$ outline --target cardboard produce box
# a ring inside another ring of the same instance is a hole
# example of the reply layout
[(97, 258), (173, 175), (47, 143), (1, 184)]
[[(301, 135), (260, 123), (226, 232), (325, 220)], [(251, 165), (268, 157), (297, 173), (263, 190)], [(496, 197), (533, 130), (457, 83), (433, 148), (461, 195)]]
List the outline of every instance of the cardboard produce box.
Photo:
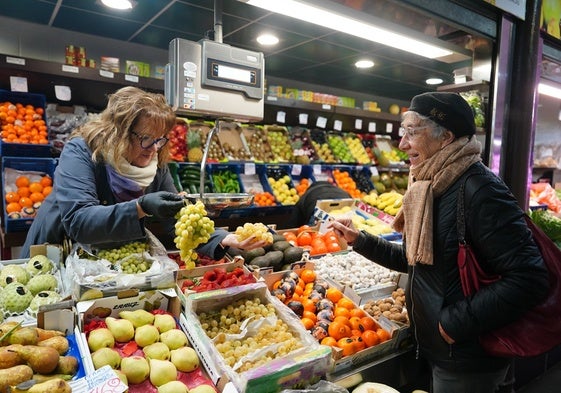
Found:
[[(238, 392), (266, 393), (278, 392), (283, 389), (314, 382), (325, 376), (331, 367), (331, 348), (319, 345), (304, 329), (296, 316), (268, 292), (267, 286), (262, 282), (241, 287), (236, 287), (204, 293), (195, 294), (188, 297), (185, 313), (185, 328), (190, 339), (202, 360), (210, 377), (221, 391), (228, 385)], [(216, 346), (221, 343), (221, 339), (232, 340), (240, 342), (260, 331), (256, 324), (260, 323), (267, 324), (267, 320), (253, 316), (243, 322), (241, 334), (221, 333), (216, 336), (216, 343), (208, 336), (200, 320), (201, 315), (212, 313), (236, 304), (254, 305), (255, 299), (262, 305), (274, 308), (275, 314), (269, 321), (282, 321), (292, 336), (301, 346), (282, 355), (281, 348), (286, 342), (266, 345), (255, 352), (248, 352), (243, 363), (238, 359), (237, 365), (242, 369), (247, 365), (244, 361), (250, 361), (249, 369), (239, 372), (229, 365)], [(270, 352), (269, 356), (280, 355), (251, 368), (251, 361), (262, 360), (265, 354), (259, 351)], [(255, 359), (252, 354), (258, 354)]]

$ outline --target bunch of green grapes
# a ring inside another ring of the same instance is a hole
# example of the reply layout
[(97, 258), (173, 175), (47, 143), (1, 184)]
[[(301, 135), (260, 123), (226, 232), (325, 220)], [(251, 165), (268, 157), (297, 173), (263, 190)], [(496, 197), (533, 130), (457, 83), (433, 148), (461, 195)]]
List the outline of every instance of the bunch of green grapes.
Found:
[(179, 250), (181, 259), (185, 262), (186, 268), (190, 269), (195, 267), (195, 263), (198, 257), (196, 249), (199, 245), (207, 242), (214, 231), (214, 223), (207, 215), (204, 205), (200, 200), (194, 204), (190, 204), (183, 207), (178, 214), (175, 226), (175, 237), (174, 241), (176, 246)]
[(105, 259), (115, 264), (119, 261), (131, 255), (136, 254), (141, 254), (144, 252), (149, 250), (149, 245), (145, 242), (135, 241), (124, 245), (118, 248), (108, 249), (101, 249), (97, 251), (97, 256), (100, 258)]
[(262, 223), (246, 223), (242, 226), (237, 227), (235, 234), (238, 240), (242, 241), (254, 236), (256, 241), (264, 241), (267, 243), (273, 243), (273, 236), (268, 227)]
[(141, 255), (130, 255), (124, 260), (119, 263), (123, 272), (129, 274), (142, 273), (147, 271), (151, 266), (151, 261), (146, 259)]

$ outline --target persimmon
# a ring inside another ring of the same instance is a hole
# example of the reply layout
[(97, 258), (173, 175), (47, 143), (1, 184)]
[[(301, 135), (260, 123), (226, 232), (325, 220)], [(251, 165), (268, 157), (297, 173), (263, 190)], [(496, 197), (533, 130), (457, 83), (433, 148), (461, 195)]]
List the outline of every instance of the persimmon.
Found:
[(353, 330), (361, 331), (361, 332), (365, 330), (362, 324), (361, 323), (361, 319), (358, 317), (350, 317), (349, 320), (350, 325)]
[(355, 344), (355, 340), (349, 337), (345, 337), (340, 339), (337, 341), (337, 346), (342, 349), (342, 355), (344, 356), (348, 356), (352, 355), (357, 352), (357, 349)]
[(332, 337), (331, 336), (327, 336), (322, 339), (320, 343), (323, 345), (334, 346), (338, 345), (337, 344), (337, 340), (336, 340)]
[(367, 330), (363, 332), (361, 336), (364, 343), (365, 343), (367, 347), (371, 347), (376, 345), (380, 343), (380, 339), (378, 335), (375, 331), (371, 330)]
[(349, 310), (343, 307), (335, 307), (334, 311), (334, 315), (335, 317), (339, 316), (343, 316), (349, 318), (351, 315)]
[(343, 307), (348, 309), (351, 310), (356, 307), (355, 306), (354, 303), (349, 299), (345, 297), (343, 297), (335, 304), (339, 307)]
[(344, 316), (334, 316), (333, 322), (338, 322), (342, 324), (346, 325), (352, 328), (352, 326), (348, 318)]
[(301, 318), (301, 321), (304, 326), (306, 330), (309, 330), (313, 328), (315, 324), (315, 322), (308, 318), (305, 317)]
[(307, 318), (314, 321), (314, 323), (317, 322), (317, 318), (315, 312), (309, 311), (305, 309), (303, 313), (303, 318)]
[(349, 337), (351, 332), (351, 328), (347, 325), (343, 323), (336, 321), (332, 321), (329, 325), (328, 329), (328, 333), (330, 337), (332, 337), (336, 340), (340, 340), (346, 337)]
[(357, 307), (352, 309), (349, 312), (351, 317), (357, 317), (361, 318), (367, 316), (367, 313), (362, 309)]
[(365, 328), (362, 330), (376, 330), (381, 327), (377, 324), (377, 323), (372, 317), (367, 316), (360, 318), (360, 320), (361, 325)]
[(316, 311), (316, 303), (313, 301), (307, 298), (303, 298), (301, 302), (302, 302), (305, 311), (309, 311), (315, 313)]
[(376, 333), (378, 336), (380, 340), (380, 342), (384, 342), (389, 340), (391, 337), (389, 333), (385, 330), (381, 328), (376, 329)]

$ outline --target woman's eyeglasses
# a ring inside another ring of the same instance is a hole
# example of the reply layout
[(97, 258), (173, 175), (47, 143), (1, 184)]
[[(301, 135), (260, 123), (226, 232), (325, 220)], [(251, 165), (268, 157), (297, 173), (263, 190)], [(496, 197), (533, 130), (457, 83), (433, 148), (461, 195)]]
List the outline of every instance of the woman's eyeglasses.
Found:
[(158, 138), (153, 138), (149, 136), (145, 135), (141, 135), (133, 131), (130, 132), (139, 139), (141, 147), (144, 149), (149, 149), (154, 145), (156, 146), (158, 150), (165, 146), (168, 141), (168, 138), (164, 137)]
[(407, 136), (410, 140), (421, 133), (418, 131), (428, 128), (428, 126), (424, 125), (426, 126), (412, 127), (405, 127), (401, 126), (399, 129), (399, 134), (403, 136)]

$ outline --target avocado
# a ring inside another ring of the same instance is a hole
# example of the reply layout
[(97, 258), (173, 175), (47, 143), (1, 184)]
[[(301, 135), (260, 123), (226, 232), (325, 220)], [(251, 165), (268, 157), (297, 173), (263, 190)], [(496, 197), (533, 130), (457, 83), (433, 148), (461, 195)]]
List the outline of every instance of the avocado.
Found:
[(249, 264), (254, 258), (261, 257), (265, 255), (265, 249), (261, 247), (251, 250), (247, 251), (243, 251), (242, 250), (241, 255), (244, 259), (245, 263)]
[(288, 247), (283, 251), (283, 255), (284, 263), (286, 264), (290, 264), (301, 260), (303, 255), (304, 249), (300, 247)]
[(286, 241), (286, 239), (283, 235), (276, 233), (274, 234), (273, 235), (273, 243), (275, 243), (281, 241)]
[(252, 259), (250, 265), (259, 267), (261, 268), (271, 266), (270, 263), (270, 258), (266, 255), (262, 255), (264, 256), (259, 256)]
[(285, 241), (278, 241), (273, 243), (272, 249), (276, 251), (283, 251), (287, 248), (292, 246), (289, 242)]
[(282, 251), (269, 251), (265, 256), (270, 259), (269, 260), (270, 262), (269, 266), (272, 266), (274, 270), (279, 270), (283, 262), (283, 259), (284, 255)]

